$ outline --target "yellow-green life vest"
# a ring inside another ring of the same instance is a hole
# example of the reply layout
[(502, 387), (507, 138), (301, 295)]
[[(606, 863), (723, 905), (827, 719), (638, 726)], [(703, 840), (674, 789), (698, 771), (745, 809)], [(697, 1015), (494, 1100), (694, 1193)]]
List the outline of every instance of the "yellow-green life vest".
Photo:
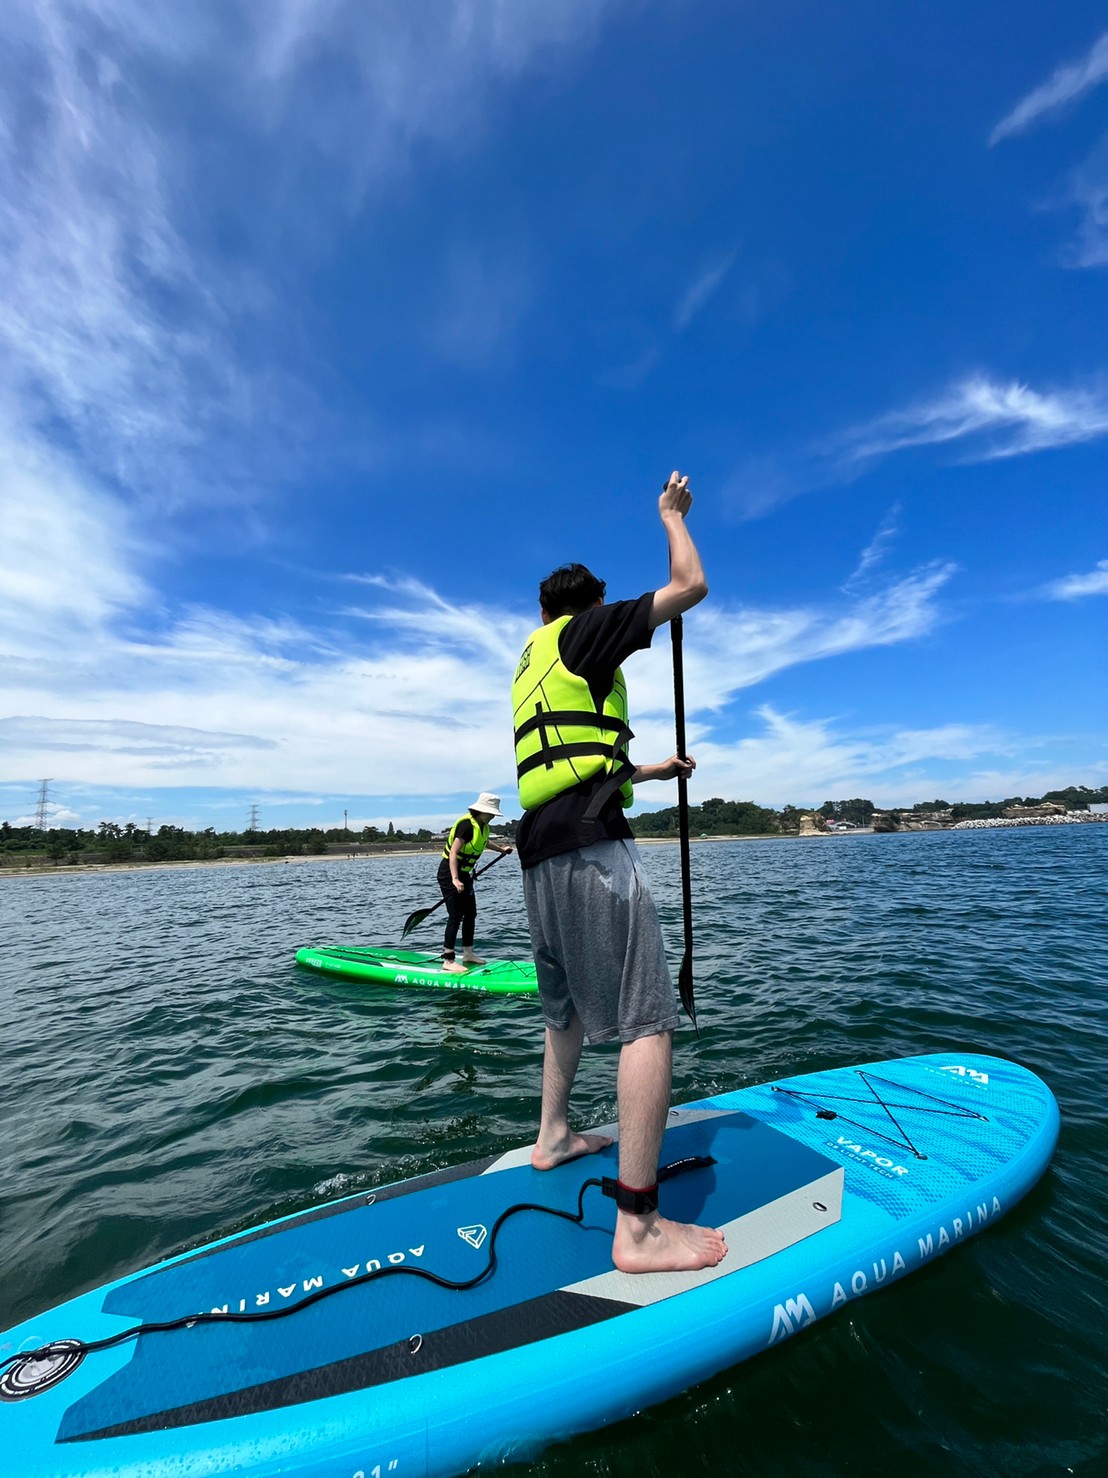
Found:
[[(619, 789), (624, 808), (633, 804), (632, 767), (627, 755), (627, 744), (632, 735), (628, 722), (626, 688), (621, 668), (616, 671), (611, 691), (598, 710), (586, 679), (570, 672), (560, 658), (558, 645), (561, 632), (572, 617), (566, 614), (533, 631), (525, 646), (513, 681), (512, 696), (518, 786), (521, 806), (528, 811), (602, 773), (611, 777), (611, 789)], [(594, 816), (610, 792), (608, 787), (589, 806)]]
[(488, 823), (481, 824), (473, 813), (468, 812), (458, 818), (450, 829), (443, 851), (443, 858), (448, 859), (460, 825), (464, 821), (469, 821), (473, 829), (472, 835), (468, 841), (463, 840), (458, 858), (459, 872), (470, 873), (488, 844)]

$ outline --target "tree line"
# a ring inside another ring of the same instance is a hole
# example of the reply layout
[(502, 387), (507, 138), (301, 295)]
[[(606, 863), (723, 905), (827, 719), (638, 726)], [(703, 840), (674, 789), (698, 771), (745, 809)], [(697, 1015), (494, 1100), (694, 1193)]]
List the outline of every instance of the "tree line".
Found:
[[(352, 850), (435, 844), (439, 835), (426, 828), (406, 831), (390, 822), (385, 830), (370, 825), (359, 829), (333, 828), (295, 828), (237, 831), (216, 831), (212, 826), (197, 832), (169, 824), (148, 830), (133, 823), (100, 822), (96, 828), (50, 828), (42, 832), (35, 826), (13, 826), (6, 821), (0, 824), (0, 857), (44, 857), (57, 864), (96, 860), (109, 863), (211, 860), (238, 855), (272, 856), (323, 855), (337, 848)], [(514, 834), (514, 824), (493, 829), (502, 834)]]
[[(828, 820), (868, 828), (878, 807), (867, 797), (825, 801), (819, 807), (799, 807), (787, 804), (779, 810), (763, 807), (751, 801), (734, 801), (712, 798), (689, 808), (690, 831), (695, 835), (797, 835), (801, 816), (814, 813)], [(1050, 801), (1061, 804), (1070, 810), (1087, 810), (1090, 804), (1108, 802), (1108, 785), (1095, 790), (1086, 786), (1070, 786), (1063, 790), (1050, 790), (1040, 797), (1013, 796), (997, 802), (952, 803), (942, 799), (922, 801), (904, 810), (917, 813), (950, 812), (953, 821), (1001, 817), (1008, 806), (1038, 806)], [(629, 818), (635, 836), (650, 837), (678, 836), (679, 829), (679, 808), (675, 806)]]

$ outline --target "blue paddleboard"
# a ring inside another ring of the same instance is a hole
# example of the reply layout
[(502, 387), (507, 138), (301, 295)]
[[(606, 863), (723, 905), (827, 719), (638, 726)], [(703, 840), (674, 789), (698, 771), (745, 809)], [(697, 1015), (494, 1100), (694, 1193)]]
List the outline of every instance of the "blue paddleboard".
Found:
[[(730, 1252), (719, 1267), (697, 1273), (626, 1276), (610, 1264), (615, 1205), (589, 1179), (617, 1174), (615, 1147), (543, 1173), (530, 1169), (528, 1147), (321, 1205), (195, 1250), (71, 1300), (0, 1336), (0, 1454), (19, 1478), (198, 1478), (234, 1474), (241, 1478), (421, 1478), (458, 1473), (630, 1415), (784, 1339), (867, 1292), (888, 1287), (995, 1222), (1036, 1183), (1049, 1163), (1059, 1127), (1056, 1101), (1040, 1078), (1013, 1063), (955, 1051), (806, 1074), (673, 1109), (661, 1157), (675, 1172), (660, 1188), (664, 1215), (724, 1228)], [(152, 1324), (168, 1324), (99, 1349), (83, 1346)]]

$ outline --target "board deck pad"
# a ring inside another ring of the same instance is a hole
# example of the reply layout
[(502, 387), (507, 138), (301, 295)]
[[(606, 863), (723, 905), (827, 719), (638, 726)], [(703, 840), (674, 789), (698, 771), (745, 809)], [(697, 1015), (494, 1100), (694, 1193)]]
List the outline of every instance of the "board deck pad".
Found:
[[(590, 1187), (584, 1227), (528, 1210), (505, 1222), (497, 1239), (497, 1272), (478, 1288), (459, 1293), (402, 1272), (348, 1289), (282, 1320), (250, 1324), (204, 1325), (138, 1338), (130, 1363), (65, 1412), (62, 1441), (156, 1429), (258, 1411), (370, 1385), (507, 1349), (609, 1317), (710, 1280), (719, 1270), (668, 1277), (629, 1277), (611, 1269), (611, 1243), (616, 1214), (614, 1203)], [(428, 1268), (450, 1280), (468, 1280), (488, 1262), (487, 1232), (504, 1209), (517, 1202), (548, 1204), (574, 1213), (581, 1182), (595, 1176), (617, 1174), (614, 1147), (549, 1172), (492, 1163), (479, 1174), (376, 1195), (336, 1215), (302, 1219), (296, 1228), (186, 1259), (114, 1290), (103, 1309), (132, 1323), (165, 1321), (196, 1310), (280, 1307), (319, 1287), (343, 1283), (373, 1264)], [(743, 1114), (724, 1113), (675, 1124), (666, 1134), (666, 1160), (711, 1155), (734, 1171), (720, 1187), (714, 1166), (685, 1173), (665, 1186), (667, 1213), (679, 1221), (701, 1221), (711, 1201), (713, 1225), (737, 1226), (783, 1201), (782, 1213), (761, 1243), (767, 1255), (838, 1219), (841, 1198), (836, 1194), (823, 1213), (811, 1209), (832, 1181), (841, 1189), (842, 1167)], [(464, 1339), (450, 1334), (459, 1321), (465, 1324)], [(418, 1335), (421, 1349), (413, 1357), (409, 1344)]]
[(532, 961), (487, 961), (484, 965), (469, 966), (463, 974), (443, 970), (441, 954), (397, 948), (356, 948), (307, 946), (296, 951), (296, 963), (304, 968), (345, 979), (402, 987), (430, 988), (501, 995), (537, 995), (536, 968)]

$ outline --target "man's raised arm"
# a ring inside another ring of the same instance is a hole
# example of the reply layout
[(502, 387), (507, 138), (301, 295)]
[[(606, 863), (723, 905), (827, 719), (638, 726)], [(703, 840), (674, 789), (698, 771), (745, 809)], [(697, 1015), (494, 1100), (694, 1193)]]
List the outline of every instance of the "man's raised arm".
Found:
[(660, 626), (703, 600), (708, 590), (699, 554), (689, 534), (685, 520), (692, 503), (692, 496), (688, 489), (688, 477), (673, 471), (659, 499), (659, 512), (669, 543), (670, 575), (669, 584), (655, 591), (650, 622), (652, 629)]

